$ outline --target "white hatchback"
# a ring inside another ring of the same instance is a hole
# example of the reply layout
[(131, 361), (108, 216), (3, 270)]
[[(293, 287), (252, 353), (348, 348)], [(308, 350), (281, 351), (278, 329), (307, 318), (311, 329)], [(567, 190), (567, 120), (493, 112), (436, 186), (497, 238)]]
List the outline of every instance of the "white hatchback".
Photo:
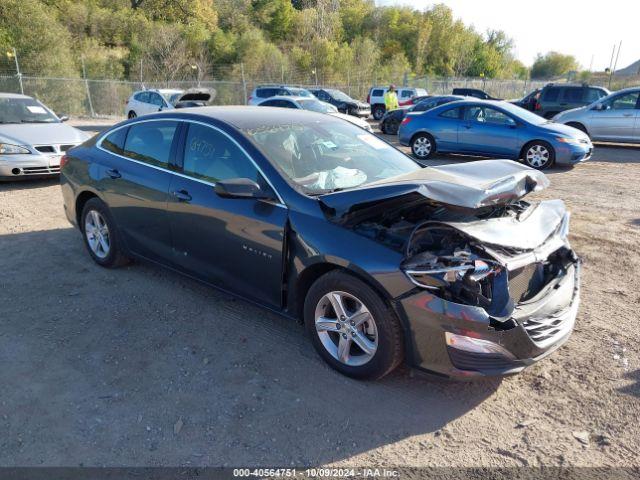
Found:
[(178, 89), (154, 89), (134, 92), (128, 100), (125, 109), (125, 114), (129, 119), (148, 114), (169, 109), (189, 107), (204, 106), (212, 99), (212, 94), (209, 90), (203, 89), (182, 90)]

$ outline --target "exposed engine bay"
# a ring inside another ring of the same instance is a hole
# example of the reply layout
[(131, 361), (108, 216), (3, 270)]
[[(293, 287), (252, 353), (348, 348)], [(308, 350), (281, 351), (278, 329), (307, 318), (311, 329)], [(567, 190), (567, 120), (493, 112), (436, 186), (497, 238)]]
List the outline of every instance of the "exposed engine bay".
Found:
[[(578, 261), (567, 241), (569, 215), (561, 201), (555, 200), (530, 203), (521, 199), (523, 191), (513, 195), (505, 194), (502, 201), (474, 208), (464, 205), (452, 205), (426, 197), (423, 191), (415, 190), (376, 201), (369, 200), (343, 209), (326, 210), (327, 216), (358, 233), (402, 253), (405, 257), (400, 267), (417, 287), (429, 290), (444, 300), (483, 308), (497, 322), (509, 322), (516, 306), (534, 299), (550, 282), (567, 274), (569, 267)], [(476, 205), (484, 202), (474, 191)], [(498, 179), (494, 184), (501, 184), (505, 181)]]

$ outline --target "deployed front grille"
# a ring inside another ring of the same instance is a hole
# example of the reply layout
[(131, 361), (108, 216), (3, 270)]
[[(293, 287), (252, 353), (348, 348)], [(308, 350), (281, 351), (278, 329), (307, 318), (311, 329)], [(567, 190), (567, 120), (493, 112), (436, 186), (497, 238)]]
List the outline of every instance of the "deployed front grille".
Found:
[(40, 146), (36, 146), (35, 149), (40, 152), (43, 153), (55, 153), (56, 151), (53, 145), (42, 145)]
[(528, 300), (537, 294), (541, 290), (544, 285), (544, 266), (540, 263), (533, 263), (517, 269), (513, 270), (509, 272), (509, 289), (510, 295), (515, 303)]
[(451, 347), (447, 347), (450, 359), (453, 365), (457, 368), (463, 370), (477, 371), (508, 370), (514, 366), (512, 361), (499, 353), (487, 354), (466, 351)]
[(570, 306), (556, 312), (551, 315), (543, 317), (530, 317), (523, 321), (523, 325), (529, 336), (533, 341), (539, 344), (554, 339), (566, 331), (567, 323), (573, 318), (570, 314)]

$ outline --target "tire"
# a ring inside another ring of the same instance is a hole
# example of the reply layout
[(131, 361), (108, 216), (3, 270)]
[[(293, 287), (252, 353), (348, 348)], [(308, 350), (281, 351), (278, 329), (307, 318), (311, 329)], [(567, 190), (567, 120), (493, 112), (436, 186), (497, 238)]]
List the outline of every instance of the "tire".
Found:
[(385, 107), (381, 105), (375, 105), (373, 109), (373, 115), (374, 119), (378, 121), (381, 120), (384, 115), (385, 111)]
[(549, 143), (542, 141), (533, 141), (526, 145), (523, 149), (521, 158), (526, 165), (537, 170), (543, 170), (552, 166), (555, 161), (555, 152), (553, 148)]
[(128, 119), (132, 119), (137, 117), (137, 113), (136, 115), (135, 111), (129, 111), (128, 115)]
[(414, 136), (411, 141), (410, 144), (413, 155), (417, 158), (421, 160), (425, 160), (433, 156), (436, 150), (436, 145), (435, 140), (431, 134), (425, 133), (419, 133)]
[(386, 133), (390, 135), (397, 135), (398, 133), (399, 128), (400, 124), (401, 123), (394, 119), (388, 122), (387, 121), (388, 125), (386, 128)]
[(93, 260), (102, 267), (111, 268), (122, 266), (129, 263), (130, 259), (124, 254), (117, 227), (106, 204), (97, 198), (92, 198), (86, 202), (82, 212), (80, 226), (85, 246)]
[[(371, 380), (381, 378), (396, 368), (402, 360), (404, 355), (402, 327), (395, 313), (384, 301), (378, 293), (365, 283), (357, 278), (340, 270), (334, 270), (320, 277), (311, 287), (305, 299), (304, 310), (305, 325), (316, 351), (333, 368), (344, 375), (354, 378)], [(341, 321), (334, 305), (343, 310), (346, 316)]]

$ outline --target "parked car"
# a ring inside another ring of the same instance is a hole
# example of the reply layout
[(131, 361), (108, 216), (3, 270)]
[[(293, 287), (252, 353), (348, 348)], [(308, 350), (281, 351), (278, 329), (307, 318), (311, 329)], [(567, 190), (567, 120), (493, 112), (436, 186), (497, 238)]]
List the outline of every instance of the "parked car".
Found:
[(341, 119), (293, 108), (284, 117), (278, 109), (250, 107), (212, 107), (161, 113), (119, 124), (69, 152), (63, 166), (61, 184), (66, 215), (80, 230), (90, 258), (102, 267), (115, 267), (135, 258), (166, 266), (294, 319), (302, 319), (320, 356), (341, 373), (358, 378), (380, 378), (403, 362), (416, 368), (454, 378), (512, 374), (541, 359), (565, 342), (572, 331), (579, 302), (579, 263), (567, 240), (569, 215), (560, 199), (529, 203), (521, 199), (527, 192), (540, 190), (549, 184), (544, 174), (510, 161), (490, 161), (425, 168), (381, 139)]
[(352, 123), (365, 130), (371, 132), (372, 129), (369, 123), (361, 118), (339, 112), (335, 106), (319, 100), (315, 98), (286, 96), (278, 96), (262, 101), (258, 106), (264, 106), (286, 108), (301, 109), (328, 114)]
[(248, 105), (257, 105), (264, 100), (276, 96), (290, 96), (315, 98), (313, 94), (308, 90), (303, 88), (284, 85), (263, 85), (255, 88), (252, 92), (248, 99)]
[(0, 179), (4, 180), (30, 177), (58, 175), (60, 167), (60, 159), (65, 152), (86, 140), (89, 135), (73, 127), (63, 123), (67, 118), (58, 116), (41, 102), (29, 96), (7, 93), (0, 93)]
[(575, 128), (550, 122), (526, 110), (503, 101), (473, 100), (469, 99), (445, 105), (420, 113), (409, 113), (402, 122), (399, 132), (399, 140), (401, 144), (410, 146), (414, 155), (421, 160), (429, 158), (437, 151), (441, 153), (455, 153), (521, 160), (531, 167), (537, 169), (546, 169), (555, 163), (562, 164), (574, 164), (588, 160), (592, 154), (593, 146), (587, 135)]
[(589, 135), (592, 140), (610, 142), (633, 143), (640, 143), (640, 87), (634, 87), (615, 92), (587, 106), (562, 112), (553, 118), (554, 122), (561, 123), (578, 129)]
[[(367, 97), (367, 101), (371, 106), (372, 113), (375, 120), (381, 120), (386, 110), (384, 99), (384, 95), (388, 89), (388, 85), (387, 87), (372, 87)], [(421, 88), (405, 87), (399, 87), (397, 90), (398, 102), (400, 106), (411, 105), (413, 98), (420, 96), (427, 96), (428, 94), (426, 90)]]
[(371, 115), (371, 108), (369, 104), (357, 101), (338, 89), (311, 89), (310, 92), (320, 100), (331, 104), (337, 108), (340, 113), (366, 118)]
[(452, 91), (452, 95), (458, 95), (463, 96), (472, 97), (484, 100), (500, 100), (500, 99), (493, 97), (484, 91), (480, 89), (468, 88), (454, 88)]
[(172, 89), (154, 89), (134, 92), (128, 99), (125, 109), (126, 116), (131, 119), (139, 116), (164, 110), (202, 106), (206, 106), (208, 102), (212, 99), (212, 92), (206, 89), (192, 89), (188, 90)]
[(510, 100), (510, 103), (530, 111), (535, 111), (536, 109), (537, 102), (540, 96), (542, 89), (536, 89), (531, 92), (520, 99)]
[(425, 111), (440, 105), (454, 101), (466, 99), (464, 98), (466, 97), (449, 95), (448, 96), (419, 97), (423, 99), (423, 100), (411, 106), (399, 108), (385, 113), (380, 123), (380, 129), (383, 134), (396, 135), (402, 121), (408, 112), (420, 112)]
[(545, 85), (542, 90), (534, 108), (536, 113), (545, 118), (550, 119), (559, 113), (563, 111), (588, 105), (607, 96), (611, 93), (605, 87), (592, 86), (585, 84), (552, 84)]

